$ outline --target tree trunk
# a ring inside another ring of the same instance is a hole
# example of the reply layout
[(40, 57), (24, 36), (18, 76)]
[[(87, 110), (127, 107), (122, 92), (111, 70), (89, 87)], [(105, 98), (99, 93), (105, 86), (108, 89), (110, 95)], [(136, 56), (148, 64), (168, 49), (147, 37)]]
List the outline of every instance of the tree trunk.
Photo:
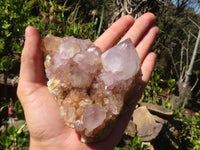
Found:
[(175, 110), (182, 108), (180, 107), (184, 107), (188, 104), (188, 100), (190, 100), (191, 96), (191, 87), (187, 84), (186, 83), (181, 81), (180, 79), (178, 82), (179, 95), (177, 96), (172, 96), (171, 100), (170, 101), (171, 105), (172, 103), (172, 109)]

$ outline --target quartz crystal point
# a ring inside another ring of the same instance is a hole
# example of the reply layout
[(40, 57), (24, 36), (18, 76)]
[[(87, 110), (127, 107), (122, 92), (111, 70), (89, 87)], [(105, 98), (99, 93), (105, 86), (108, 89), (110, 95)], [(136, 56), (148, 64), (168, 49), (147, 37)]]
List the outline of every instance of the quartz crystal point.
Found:
[(89, 40), (77, 39), (73, 37), (68, 37), (60, 38), (49, 34), (43, 39), (42, 48), (46, 56), (45, 63), (45, 70), (48, 81), (47, 83), (49, 91), (55, 95), (56, 100), (60, 106), (61, 114), (63, 117), (67, 126), (74, 128), (81, 136), (82, 142), (96, 142), (104, 138), (109, 135), (115, 122), (126, 102), (133, 98), (133, 94), (135, 87), (137, 88), (141, 76), (140, 65), (140, 60), (136, 51), (130, 39), (128, 39), (113, 47), (104, 53)]

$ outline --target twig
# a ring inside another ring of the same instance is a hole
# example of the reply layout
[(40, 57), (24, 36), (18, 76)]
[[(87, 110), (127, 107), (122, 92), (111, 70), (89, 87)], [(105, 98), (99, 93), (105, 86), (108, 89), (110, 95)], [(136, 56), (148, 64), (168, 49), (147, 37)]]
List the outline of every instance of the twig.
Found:
[(180, 81), (183, 82), (185, 78), (184, 76), (185, 74), (185, 67), (184, 65), (183, 70), (181, 73), (180, 77)]
[(199, 30), (200, 28), (200, 26), (194, 21), (189, 17), (188, 18), (192, 23), (198, 27)]
[(192, 92), (193, 90), (196, 86), (199, 80), (198, 76), (197, 74), (197, 79), (192, 88), (191, 89)]
[(189, 51), (187, 47), (186, 52), (186, 66), (188, 66), (189, 62), (189, 56), (188, 51)]
[(195, 62), (195, 63), (200, 62), (200, 59), (197, 59)]
[(64, 2), (63, 9), (65, 7), (68, 1), (69, 0), (67, 0)]
[(175, 64), (174, 59), (170, 50), (171, 49), (167, 47), (162, 44), (161, 45), (162, 47), (168, 50), (169, 53), (173, 64), (174, 66), (174, 68), (177, 79), (181, 76), (178, 75), (178, 72)]
[(136, 11), (139, 7), (140, 6), (142, 5), (144, 1), (140, 1), (140, 2), (135, 8), (133, 11)]
[(132, 5), (132, 0), (127, 0), (128, 4), (131, 6), (135, 7), (134, 2)]
[(128, 10), (128, 3), (126, 0), (124, 2), (124, 6), (126, 13), (130, 15), (131, 13), (132, 15), (132, 7), (129, 8), (131, 10)]
[(179, 67), (180, 71), (180, 76), (181, 78), (182, 71), (183, 67), (182, 69), (183, 65), (182, 67), (183, 61), (183, 47), (181, 48), (181, 52), (180, 65), (180, 69)]
[(78, 11), (80, 7), (79, 2), (80, 4), (80, 0), (79, 0), (75, 7), (73, 11), (70, 15), (72, 16), (68, 17), (68, 22), (71, 23), (75, 23), (76, 18)]
[(197, 39), (197, 35), (196, 37), (192, 32), (188, 32), (196, 39)]

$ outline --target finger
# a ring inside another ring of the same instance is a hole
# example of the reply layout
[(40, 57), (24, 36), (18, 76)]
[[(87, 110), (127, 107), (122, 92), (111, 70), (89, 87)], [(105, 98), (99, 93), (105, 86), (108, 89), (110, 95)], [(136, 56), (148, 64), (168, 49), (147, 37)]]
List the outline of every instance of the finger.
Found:
[(126, 33), (132, 25), (133, 25), (134, 21), (133, 17), (132, 17), (128, 15), (125, 16), (121, 18), (117, 21), (109, 28), (95, 41), (95, 45), (97, 45), (103, 52), (108, 49), (112, 47), (120, 37)]
[(128, 31), (125, 35), (120, 41), (120, 42), (126, 40), (124, 39), (130, 38), (132, 41), (134, 45), (134, 46), (138, 46), (137, 45), (140, 41), (145, 33), (151, 28), (153, 23), (154, 23), (155, 19), (155, 16), (151, 13), (146, 13), (136, 20), (134, 24)]
[(140, 58), (140, 59), (142, 63), (145, 57), (148, 53), (148, 52), (151, 48), (159, 33), (159, 28), (155, 26), (152, 26), (149, 30), (143, 37), (141, 41), (139, 43), (136, 48), (138, 52), (138, 54)]
[(44, 82), (44, 76), (43, 57), (43, 53), (40, 49), (41, 39), (41, 37), (38, 31), (33, 27), (28, 27), (26, 28), (25, 39), (25, 44), (24, 48), (22, 52), (21, 60), (20, 79), (21, 83), (23, 81), (25, 81), (29, 83), (40, 83)]
[(147, 82), (148, 82), (155, 67), (156, 61), (156, 57), (155, 53), (152, 52), (148, 54), (145, 58), (142, 64), (141, 68), (143, 76), (142, 77), (143, 86), (146, 86)]

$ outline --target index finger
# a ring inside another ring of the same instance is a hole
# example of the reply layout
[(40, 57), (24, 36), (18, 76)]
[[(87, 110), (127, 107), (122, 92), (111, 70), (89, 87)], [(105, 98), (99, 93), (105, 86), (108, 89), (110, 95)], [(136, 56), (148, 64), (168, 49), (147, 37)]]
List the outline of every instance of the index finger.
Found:
[(134, 22), (134, 18), (129, 15), (127, 15), (121, 18), (117, 21), (109, 28), (94, 42), (96, 46), (98, 46), (103, 52), (110, 48), (115, 44), (117, 40), (127, 32), (133, 24)]
[(152, 26), (155, 20), (155, 16), (151, 13), (146, 13), (136, 20), (134, 24), (128, 31), (120, 41), (120, 42), (126, 40), (124, 39), (130, 38), (132, 41), (134, 46), (136, 47), (137, 45), (143, 37), (145, 34)]

